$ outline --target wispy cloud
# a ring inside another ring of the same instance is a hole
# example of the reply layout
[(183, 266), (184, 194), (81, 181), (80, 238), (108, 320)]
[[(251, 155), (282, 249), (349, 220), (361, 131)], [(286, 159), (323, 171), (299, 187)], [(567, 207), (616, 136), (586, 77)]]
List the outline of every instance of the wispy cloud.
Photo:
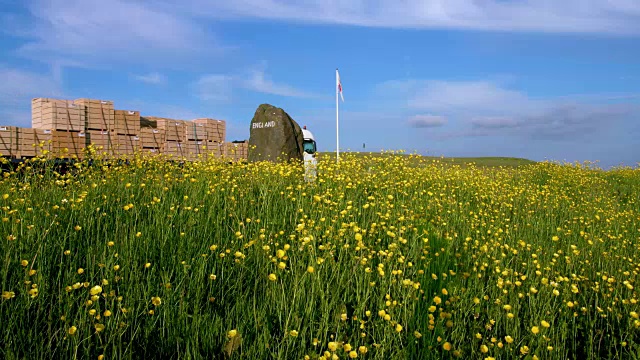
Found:
[(482, 133), (486, 132), (518, 136), (524, 135), (536, 139), (573, 140), (578, 140), (586, 136), (597, 135), (604, 135), (603, 133), (615, 127), (617, 123), (626, 116), (636, 113), (640, 110), (631, 104), (587, 104), (583, 103), (561, 104), (552, 104), (548, 107), (544, 108), (540, 114), (528, 114), (524, 113), (518, 117), (512, 118), (481, 118), (472, 120), (473, 131), (478, 130)]
[(249, 91), (286, 97), (305, 98), (318, 98), (322, 96), (298, 88), (279, 81), (272, 80), (267, 74), (266, 67), (264, 64), (253, 67), (247, 71), (234, 74), (209, 74), (201, 76), (193, 85), (192, 87), (196, 96), (203, 100), (210, 100), (222, 102), (231, 101), (233, 92), (239, 89), (249, 90)]
[(235, 81), (233, 76), (216, 74), (208, 74), (210, 75), (205, 75), (199, 78), (192, 86), (195, 96), (204, 101), (227, 102), (231, 100), (232, 98), (233, 85)]
[(60, 96), (62, 93), (61, 85), (49, 74), (32, 72), (24, 70), (0, 65), (0, 99), (5, 102), (22, 102), (25, 97), (51, 97)]
[(274, 82), (267, 75), (265, 69), (258, 68), (250, 70), (250, 74), (247, 78), (240, 81), (240, 86), (241, 86), (249, 90), (267, 94), (289, 97), (293, 97), (310, 98), (317, 97), (316, 95), (302, 90), (286, 84)]
[(106, 65), (112, 66), (117, 63), (154, 63), (158, 64), (179, 63), (176, 59), (184, 59), (210, 55), (223, 48), (219, 43), (197, 19), (167, 11), (150, 1), (133, 1), (113, 0), (108, 2), (96, 0), (35, 0), (28, 5), (30, 16), (14, 22), (16, 26), (14, 32), (18, 36), (24, 37), (27, 42), (18, 49), (18, 54), (40, 60), (72, 66), (98, 67)]
[(190, 9), (201, 16), (238, 18), (245, 17), (284, 20), (295, 22), (330, 23), (377, 27), (424, 28), (446, 28), (511, 31), (636, 34), (640, 33), (640, 3), (632, 0), (576, 0), (554, 1), (524, 0), (515, 1), (495, 0), (404, 0), (399, 2), (391, 0), (366, 1), (358, 0), (336, 0), (332, 1), (312, 0), (302, 2), (291, 0), (244, 0), (228, 1), (186, 0), (179, 6), (185, 9)]
[(471, 119), (471, 123), (474, 128), (485, 129), (497, 129), (512, 128), (520, 126), (520, 122), (512, 118), (506, 117), (479, 117)]
[(440, 127), (446, 124), (447, 121), (445, 117), (441, 116), (433, 115), (414, 115), (409, 118), (408, 122), (409, 126), (417, 128), (423, 128)]
[(454, 81), (429, 80), (425, 81), (414, 81), (411, 90), (413, 95), (408, 100), (408, 107), (416, 109), (443, 110), (455, 109), (460, 110), (468, 109), (475, 111), (481, 110), (490, 111), (494, 110), (503, 111), (505, 107), (521, 110), (534, 106), (535, 101), (523, 93), (503, 87), (500, 83), (488, 81)]
[(63, 97), (63, 90), (61, 84), (52, 74), (32, 72), (12, 67), (4, 66), (0, 64), (0, 117), (4, 125), (30, 126), (31, 120), (31, 99), (37, 97)]
[(143, 75), (135, 75), (134, 78), (139, 81), (149, 84), (156, 85), (165, 84), (167, 81), (167, 77), (157, 72), (153, 72)]
[(455, 137), (501, 135), (546, 139), (577, 139), (587, 136), (598, 135), (613, 129), (619, 121), (634, 114), (639, 115), (638, 94), (596, 94), (543, 98), (535, 98), (522, 91), (513, 89), (498, 81), (405, 80), (386, 82), (378, 86), (378, 92), (399, 94), (396, 100), (399, 104), (404, 103), (406, 111), (421, 112), (427, 111), (442, 114), (436, 117), (420, 115), (414, 115), (408, 125), (415, 127), (430, 125), (445, 125), (437, 119), (443, 117), (456, 119), (456, 126), (447, 133), (441, 135), (446, 138)]

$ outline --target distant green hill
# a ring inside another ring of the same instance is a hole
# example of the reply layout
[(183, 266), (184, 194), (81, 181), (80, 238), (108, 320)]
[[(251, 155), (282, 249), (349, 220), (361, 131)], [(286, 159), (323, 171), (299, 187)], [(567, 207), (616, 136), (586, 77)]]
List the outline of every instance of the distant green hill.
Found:
[[(422, 161), (427, 160), (436, 161), (447, 164), (456, 165), (463, 167), (473, 164), (480, 167), (515, 167), (537, 163), (534, 161), (522, 158), (504, 157), (443, 157), (421, 156)], [(411, 154), (398, 154), (374, 152), (341, 152), (340, 156), (368, 156), (377, 157), (400, 156), (407, 156)], [(336, 158), (336, 153), (334, 152), (319, 152), (319, 159), (322, 158), (329, 157)]]

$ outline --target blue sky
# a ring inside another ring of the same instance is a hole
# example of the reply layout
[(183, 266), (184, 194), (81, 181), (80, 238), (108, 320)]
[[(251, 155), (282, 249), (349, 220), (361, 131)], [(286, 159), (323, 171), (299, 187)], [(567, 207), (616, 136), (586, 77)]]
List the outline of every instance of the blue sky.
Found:
[(307, 125), (316, 134), (320, 150), (335, 150), (335, 69), (339, 67), (345, 101), (340, 103), (340, 151), (355, 150), (400, 150), (438, 156), (516, 156), (535, 160), (598, 161), (602, 167), (640, 163), (640, 4), (637, 0), (370, 0), (243, 0), (225, 1), (185, 0), (181, 2), (164, 0), (38, 0), (22, 1), (0, 0), (0, 121), (4, 125), (30, 126), (30, 99), (34, 97), (74, 98), (83, 97), (113, 100), (118, 109), (139, 110), (142, 114), (187, 119), (206, 116), (228, 121), (228, 140), (248, 138), (250, 121), (258, 105), (266, 102), (285, 109), (300, 125)]

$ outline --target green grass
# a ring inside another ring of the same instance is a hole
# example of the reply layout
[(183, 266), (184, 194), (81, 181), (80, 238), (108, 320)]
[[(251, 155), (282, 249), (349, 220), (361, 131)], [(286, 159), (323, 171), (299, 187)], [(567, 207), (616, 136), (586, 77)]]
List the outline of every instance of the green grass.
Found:
[[(418, 164), (422, 163), (426, 160), (433, 162), (438, 162), (444, 164), (466, 167), (472, 164), (479, 167), (517, 167), (519, 166), (535, 164), (537, 162), (523, 158), (503, 157), (445, 157), (423, 156), (418, 155), (418, 159), (413, 161), (413, 163)], [(387, 152), (349, 152), (340, 154), (348, 154), (357, 158), (368, 157), (374, 157), (376, 158), (394, 156), (403, 156), (407, 157), (411, 154), (398, 154)], [(336, 152), (320, 152), (318, 158), (336, 159)]]
[[(76, 358), (135, 359), (142, 358), (297, 359), (355, 355), (363, 359), (485, 359), (557, 359), (638, 358), (640, 350), (640, 309), (637, 279), (640, 264), (640, 169), (620, 169), (604, 172), (577, 166), (537, 163), (520, 166), (483, 166), (467, 164), (463, 167), (416, 156), (359, 156), (347, 153), (337, 166), (332, 158), (320, 157), (317, 180), (305, 183), (302, 169), (291, 165), (257, 164), (188, 163), (183, 166), (151, 160), (107, 167), (78, 165), (73, 173), (61, 175), (36, 162), (26, 164), (19, 172), (6, 173), (0, 183), (0, 359)], [(102, 287), (95, 298), (90, 293), (97, 286)]]

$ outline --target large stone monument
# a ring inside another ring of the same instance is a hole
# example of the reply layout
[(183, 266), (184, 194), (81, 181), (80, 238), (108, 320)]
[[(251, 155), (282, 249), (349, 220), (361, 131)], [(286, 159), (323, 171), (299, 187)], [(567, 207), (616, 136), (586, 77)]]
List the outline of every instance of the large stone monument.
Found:
[(267, 104), (261, 104), (257, 109), (251, 122), (248, 156), (248, 162), (262, 161), (283, 162), (294, 160), (303, 161), (303, 135), (300, 127), (283, 109)]

